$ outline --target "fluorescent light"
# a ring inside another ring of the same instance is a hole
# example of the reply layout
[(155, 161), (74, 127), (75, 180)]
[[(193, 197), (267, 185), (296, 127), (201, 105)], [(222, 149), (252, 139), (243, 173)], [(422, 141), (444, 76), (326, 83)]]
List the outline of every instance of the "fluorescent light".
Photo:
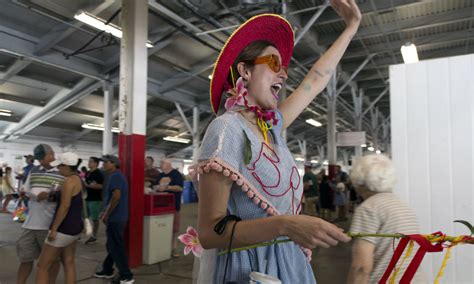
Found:
[(405, 64), (414, 63), (415, 63), (419, 61), (417, 51), (417, 49), (415, 45), (411, 43), (407, 43), (401, 46), (401, 51), (403, 59)]
[[(75, 14), (74, 18), (86, 24), (99, 30), (104, 31), (107, 33), (109, 33), (114, 36), (121, 39), (123, 34), (121, 28), (117, 26), (110, 23), (106, 25), (104, 20), (101, 19), (93, 15), (83, 11), (80, 11), (76, 14)], [(149, 41), (147, 41), (146, 46), (149, 48), (153, 47), (153, 44)]]
[(168, 137), (164, 137), (163, 140), (173, 142), (182, 143), (186, 144), (190, 143), (190, 140), (188, 139), (181, 138), (177, 137), (167, 136)]
[(305, 122), (316, 127), (319, 127), (323, 125), (319, 122), (313, 119), (307, 119)]
[(310, 162), (314, 164), (316, 164), (320, 162), (317, 160), (311, 160)]
[[(103, 124), (99, 125), (90, 123), (83, 123), (82, 126), (82, 128), (95, 130), (104, 131), (104, 126)], [(120, 131), (119, 128), (115, 127), (112, 127), (112, 132), (117, 133), (121, 132)]]
[(374, 147), (370, 146), (366, 149), (369, 151), (374, 151), (375, 150)]
[(212, 75), (211, 73), (208, 77), (209, 80), (212, 80)]
[(13, 112), (10, 110), (4, 109), (0, 109), (0, 116), (8, 116), (8, 117), (12, 116)]
[(362, 147), (364, 148), (368, 146), (365, 144), (361, 144), (361, 148)]
[(381, 154), (381, 151), (380, 150), (376, 150), (376, 154)]
[(305, 161), (305, 159), (301, 157), (298, 157), (294, 159), (297, 161)]
[(323, 163), (323, 165), (329, 165), (328, 161), (326, 159)]
[(193, 161), (194, 160), (184, 159), (183, 162), (186, 163), (192, 163)]

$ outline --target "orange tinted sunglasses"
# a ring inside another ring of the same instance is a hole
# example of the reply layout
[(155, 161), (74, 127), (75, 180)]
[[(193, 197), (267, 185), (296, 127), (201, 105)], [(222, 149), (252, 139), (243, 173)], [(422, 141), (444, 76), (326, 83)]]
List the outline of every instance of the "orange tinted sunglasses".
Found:
[(259, 64), (267, 64), (270, 68), (270, 69), (276, 73), (280, 72), (282, 68), (287, 76), (288, 74), (287, 67), (283, 66), (282, 65), (277, 55), (273, 54), (269, 55), (256, 58), (252, 63), (256, 65)]

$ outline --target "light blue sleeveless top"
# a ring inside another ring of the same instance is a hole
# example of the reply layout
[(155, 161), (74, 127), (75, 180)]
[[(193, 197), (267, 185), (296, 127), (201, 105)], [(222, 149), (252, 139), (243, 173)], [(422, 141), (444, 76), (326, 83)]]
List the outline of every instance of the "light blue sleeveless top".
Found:
[[(271, 130), (274, 143), (269, 147), (256, 136), (249, 127), (245, 119), (238, 112), (228, 111), (211, 122), (202, 143), (199, 159), (199, 171), (218, 171), (234, 180), (228, 204), (228, 213), (240, 217), (244, 220), (264, 218), (274, 215), (291, 215), (298, 214), (301, 210), (301, 202), (303, 191), (303, 180), (299, 174), (293, 158), (281, 135), (282, 117), (281, 113), (277, 110), (278, 124)], [(226, 277), (226, 282), (249, 283), (249, 275), (253, 270), (276, 277), (284, 283), (316, 283), (310, 263), (302, 248), (291, 242), (232, 253)], [(214, 278), (214, 283), (222, 283), (226, 256), (218, 256)], [(247, 165), (244, 156), (249, 144), (251, 145), (251, 158)]]

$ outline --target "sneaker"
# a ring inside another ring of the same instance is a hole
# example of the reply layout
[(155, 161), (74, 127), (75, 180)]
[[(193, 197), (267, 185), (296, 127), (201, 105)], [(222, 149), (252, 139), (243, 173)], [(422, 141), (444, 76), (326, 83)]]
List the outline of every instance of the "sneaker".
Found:
[(111, 284), (131, 284), (135, 282), (136, 281), (132, 278), (128, 278), (130, 279), (118, 279), (108, 282)]
[(113, 272), (109, 274), (105, 273), (107, 272), (101, 271), (100, 272), (96, 272), (94, 275), (94, 277), (104, 279), (110, 279), (114, 278), (114, 276)]
[(93, 236), (91, 236), (87, 241), (86, 239), (85, 244), (88, 244), (93, 243), (97, 241), (97, 238)]

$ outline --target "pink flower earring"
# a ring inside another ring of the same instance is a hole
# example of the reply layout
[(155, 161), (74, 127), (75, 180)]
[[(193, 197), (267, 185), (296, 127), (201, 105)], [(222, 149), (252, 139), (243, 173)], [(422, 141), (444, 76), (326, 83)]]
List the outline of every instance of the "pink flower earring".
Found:
[(225, 108), (226, 110), (230, 110), (237, 106), (245, 106), (245, 101), (244, 97), (248, 94), (247, 90), (245, 87), (242, 77), (239, 77), (234, 88), (227, 91), (231, 96), (227, 98), (225, 104)]

